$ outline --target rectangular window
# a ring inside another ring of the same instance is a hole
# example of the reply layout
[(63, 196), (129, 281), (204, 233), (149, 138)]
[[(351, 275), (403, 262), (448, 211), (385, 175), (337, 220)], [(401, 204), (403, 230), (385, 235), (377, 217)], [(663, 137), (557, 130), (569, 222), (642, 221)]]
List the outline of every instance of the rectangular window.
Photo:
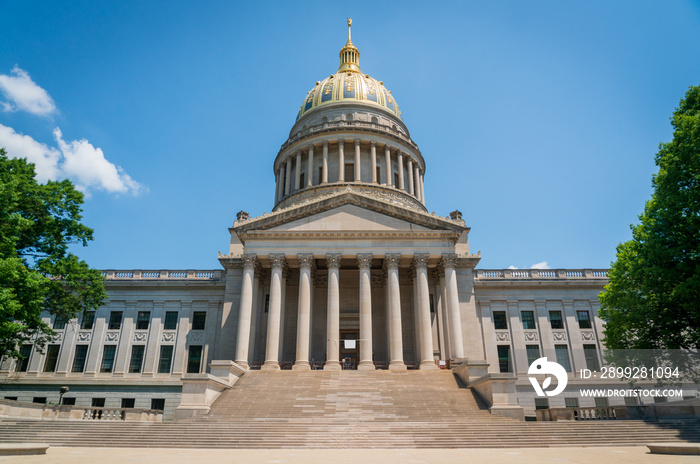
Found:
[(269, 310), (269, 304), (270, 296), (271, 295), (267, 294), (265, 300), (264, 313), (267, 314)]
[(634, 406), (640, 404), (639, 402), (639, 398), (637, 397), (626, 396), (625, 398), (624, 396), (625, 405), (628, 406)]
[(33, 397), (33, 403), (45, 404), (47, 402), (47, 398), (45, 397)]
[(83, 313), (83, 316), (81, 324), (81, 329), (86, 330), (90, 330), (93, 328), (95, 317), (95, 311), (88, 311)]
[(140, 373), (142, 368), (145, 346), (143, 345), (133, 345), (132, 350), (129, 371), (131, 373)]
[(204, 330), (205, 328), (206, 316), (206, 312), (201, 312), (197, 311), (193, 313), (192, 326), (192, 330)]
[(105, 398), (92, 398), (91, 405), (93, 407), (97, 407), (101, 408), (104, 407), (105, 403)]
[(526, 345), (526, 350), (528, 362), (528, 366), (534, 362), (536, 360), (540, 358), (540, 352), (539, 345)]
[(535, 398), (535, 410), (548, 409), (549, 409), (549, 403), (547, 398)]
[(381, 169), (378, 165), (376, 168), (376, 177), (379, 182), (381, 179)]
[(594, 397), (595, 403), (595, 407), (600, 408), (606, 408), (609, 406), (609, 402), (607, 397), (596, 397), (595, 399)]
[(577, 408), (579, 407), (579, 403), (578, 398), (565, 398), (565, 407), (568, 408)]
[(355, 175), (355, 173), (354, 164), (345, 164), (344, 179), (345, 182), (350, 182), (354, 181)]
[(165, 400), (164, 398), (154, 398), (152, 399), (151, 400), (151, 409), (154, 410), (164, 410)]
[(580, 329), (588, 329), (592, 328), (591, 323), (589, 311), (585, 310), (581, 310), (577, 311), (577, 317)]
[(150, 321), (150, 311), (140, 311), (138, 313), (136, 326), (136, 330), (148, 330)]
[(67, 322), (66, 318), (58, 314), (55, 318), (53, 326), (54, 331), (55, 330), (64, 330)]
[(57, 362), (60, 348), (60, 345), (49, 345), (47, 349), (46, 358), (44, 368), (44, 372), (55, 372)]
[(178, 311), (168, 311), (165, 313), (164, 330), (176, 330), (178, 322)]
[(125, 409), (128, 408), (134, 408), (135, 406), (135, 398), (122, 398), (121, 401), (121, 408)]
[(162, 345), (160, 349), (160, 354), (158, 368), (158, 373), (163, 373), (167, 374), (171, 372), (171, 368), (173, 353), (173, 345)]
[(434, 302), (433, 293), (429, 294), (429, 301), (430, 313), (433, 314), (435, 313), (435, 309)]
[(305, 179), (305, 173), (301, 173), (300, 176), (300, 180), (299, 187), (300, 189), (304, 188), (306, 184)]
[(88, 345), (76, 345), (75, 350), (75, 354), (72, 368), (72, 372), (84, 372), (84, 370), (88, 349)]
[(21, 346), (20, 353), (22, 359), (17, 361), (16, 370), (19, 372), (26, 372), (28, 368), (29, 363), (33, 345), (29, 344), (26, 344)]
[(399, 184), (399, 177), (398, 173), (394, 173), (393, 175), (394, 179), (394, 186), (398, 188)]
[(14, 396), (5, 396), (4, 399), (8, 400), (17, 401), (18, 399), (18, 397)]
[(535, 324), (534, 313), (533, 311), (522, 311), (521, 313), (523, 328), (528, 330), (536, 328)]
[(567, 345), (555, 345), (555, 350), (557, 363), (558, 363), (568, 372), (572, 372), (568, 353), (568, 349)]
[(198, 373), (200, 372), (202, 352), (202, 346), (197, 345), (195, 346), (190, 346), (189, 349), (187, 369), (187, 373)]
[(76, 399), (75, 397), (71, 397), (67, 398), (65, 396), (62, 400), (62, 404), (65, 405), (75, 405), (76, 403)]
[(666, 403), (667, 401), (667, 397), (662, 397), (656, 396), (658, 397), (654, 397), (654, 403)]
[(109, 373), (113, 372), (114, 362), (116, 351), (116, 345), (105, 345), (103, 349), (103, 356), (101, 365), (100, 372), (105, 373)]
[(120, 311), (114, 311), (110, 312), (110, 318), (108, 328), (110, 330), (117, 330), (121, 328), (122, 319), (123, 313)]
[(323, 166), (319, 166), (321, 167), (318, 167), (318, 182), (319, 184), (322, 183), (323, 177)]
[(600, 371), (600, 366), (597, 353), (597, 348), (595, 344), (585, 344), (583, 345), (586, 364), (588, 369), (595, 372)]
[(497, 330), (504, 330), (508, 328), (506, 314), (504, 311), (494, 311), (493, 316), (494, 328)]
[(551, 327), (553, 329), (563, 329), (564, 327), (562, 316), (562, 312), (560, 311), (549, 311), (549, 315)]
[(497, 345), (498, 352), (499, 366), (499, 371), (502, 373), (511, 372), (510, 357), (510, 345)]

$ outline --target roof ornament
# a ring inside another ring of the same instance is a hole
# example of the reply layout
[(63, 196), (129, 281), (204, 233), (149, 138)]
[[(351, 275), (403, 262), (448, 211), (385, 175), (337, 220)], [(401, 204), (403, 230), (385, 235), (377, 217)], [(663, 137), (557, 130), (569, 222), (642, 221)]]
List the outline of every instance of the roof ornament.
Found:
[(351, 44), (351, 30), (352, 18), (347, 18), (348, 30), (348, 43)]
[(361, 72), (359, 65), (359, 60), (360, 52), (353, 44), (351, 40), (351, 30), (352, 18), (347, 18), (348, 32), (348, 40), (344, 47), (341, 50), (339, 54), (340, 60), (340, 66), (337, 73), (346, 72)]

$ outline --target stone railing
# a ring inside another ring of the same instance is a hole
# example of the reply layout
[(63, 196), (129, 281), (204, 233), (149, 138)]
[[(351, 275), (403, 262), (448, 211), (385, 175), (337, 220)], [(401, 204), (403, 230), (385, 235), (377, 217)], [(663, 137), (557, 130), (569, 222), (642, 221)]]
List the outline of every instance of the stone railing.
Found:
[(68, 405), (59, 405), (25, 402), (10, 400), (0, 399), (0, 417), (42, 420), (97, 420), (151, 422), (161, 422), (163, 418), (163, 411), (146, 409), (124, 408), (83, 407)]
[(163, 411), (157, 410), (138, 409), (132, 408), (115, 408), (93, 407), (83, 409), (82, 420), (88, 420), (111, 421), (130, 421), (153, 422), (162, 422)]
[(608, 279), (608, 269), (502, 269), (498, 270), (484, 269), (475, 269), (476, 280), (494, 280), (517, 279), (550, 279), (554, 280), (569, 279)]
[[(576, 421), (589, 420), (613, 420), (618, 418), (618, 410), (626, 407), (578, 407), (580, 408), (561, 408), (541, 409), (536, 411), (537, 421), (541, 421), (578, 420)], [(624, 413), (619, 417), (627, 417)]]
[(102, 276), (107, 280), (172, 280), (176, 279), (199, 280), (222, 280), (222, 270), (102, 270)]

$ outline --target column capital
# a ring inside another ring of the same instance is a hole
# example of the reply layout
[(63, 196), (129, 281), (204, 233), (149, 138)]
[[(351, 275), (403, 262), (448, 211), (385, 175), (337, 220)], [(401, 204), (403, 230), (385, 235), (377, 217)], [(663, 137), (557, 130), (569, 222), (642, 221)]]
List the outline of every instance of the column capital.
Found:
[(400, 150), (398, 150), (397, 153), (398, 158), (401, 160), (406, 153)]
[(242, 257), (243, 265), (244, 269), (249, 268), (247, 269), (253, 268), (254, 270), (258, 263), (257, 262), (257, 255), (252, 253), (250, 254), (243, 254)]
[(283, 253), (276, 253), (274, 254), (270, 254), (269, 257), (271, 264), (272, 268), (275, 269), (280, 269), (280, 270), (286, 265), (285, 256)]
[(375, 148), (376, 148), (377, 142), (375, 141), (370, 141), (370, 147)]
[(354, 142), (356, 146), (359, 146), (361, 142), (361, 139), (354, 139)]
[(310, 270), (313, 266), (315, 262), (314, 259), (313, 254), (309, 253), (304, 253), (306, 254), (297, 254), (301, 270), (302, 269), (308, 269)]
[(324, 148), (327, 148), (329, 143), (329, 141), (327, 140), (323, 140), (322, 143)]
[(398, 270), (401, 258), (401, 254), (397, 253), (387, 253), (385, 256), (384, 262), (384, 266), (388, 269), (393, 269)]
[(310, 144), (310, 145), (305, 148), (310, 152), (313, 152), (314, 148), (314, 144)]
[(358, 263), (358, 267), (361, 269), (370, 269), (372, 264), (373, 254), (371, 253), (359, 253), (357, 256)]
[(326, 254), (326, 259), (327, 267), (330, 269), (334, 268), (336, 269), (340, 269), (341, 254), (337, 253), (328, 253), (330, 254)]
[(339, 146), (339, 147), (343, 147), (344, 145), (345, 140), (341, 138), (342, 139), (338, 139), (337, 142)]
[(443, 253), (441, 263), (445, 269), (450, 268), (454, 269), (456, 265), (457, 257), (457, 255), (452, 253)]
[(429, 257), (429, 254), (425, 253), (415, 253), (414, 256), (413, 260), (413, 264), (416, 268), (417, 269), (423, 268), (427, 269)]

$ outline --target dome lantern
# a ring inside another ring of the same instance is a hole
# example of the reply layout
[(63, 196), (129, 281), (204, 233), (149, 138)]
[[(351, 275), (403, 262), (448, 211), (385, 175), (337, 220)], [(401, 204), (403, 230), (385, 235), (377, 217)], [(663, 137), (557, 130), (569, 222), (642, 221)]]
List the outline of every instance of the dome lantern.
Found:
[(344, 47), (341, 50), (339, 54), (340, 60), (340, 66), (337, 73), (346, 72), (361, 72), (359, 65), (359, 60), (360, 52), (354, 45), (351, 40), (351, 30), (352, 18), (347, 18), (348, 30), (348, 40)]

